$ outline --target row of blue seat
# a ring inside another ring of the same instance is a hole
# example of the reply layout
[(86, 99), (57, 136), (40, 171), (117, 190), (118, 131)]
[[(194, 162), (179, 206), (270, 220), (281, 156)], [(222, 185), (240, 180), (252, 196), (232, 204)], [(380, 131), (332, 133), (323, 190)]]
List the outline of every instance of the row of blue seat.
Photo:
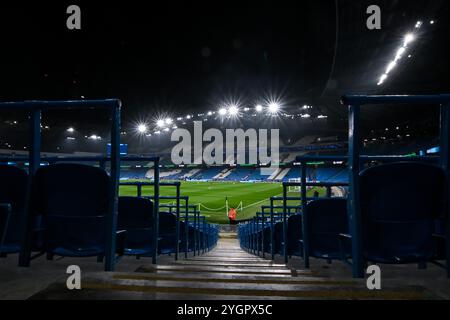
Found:
[[(105, 170), (97, 167), (79, 164), (60, 163), (39, 168), (34, 177), (32, 186), (28, 183), (29, 179), (27, 172), (14, 166), (0, 165), (0, 253), (2, 255), (19, 252), (26, 236), (31, 239), (32, 251), (47, 255), (50, 259), (56, 255), (60, 256), (81, 257), (98, 256), (100, 261), (105, 254), (107, 228), (106, 223), (106, 215), (110, 205), (108, 196), (111, 191), (111, 178)], [(116, 234), (116, 255), (150, 256), (154, 247), (154, 201), (143, 197), (119, 197), (117, 229)], [(215, 246), (218, 236), (218, 228), (207, 223), (204, 219), (200, 220), (188, 218), (181, 222), (173, 212), (161, 211), (159, 215), (159, 227), (157, 248), (159, 254), (171, 254), (178, 250), (191, 251), (198, 250), (206, 251)], [(32, 225), (25, 229), (25, 217), (28, 212), (32, 215)], [(176, 233), (177, 223), (180, 231), (177, 240)], [(23, 234), (26, 229), (30, 230), (31, 234)]]
[[(361, 227), (363, 255), (365, 262), (396, 264), (405, 263), (419, 263), (422, 267), (429, 261), (441, 264), (439, 260), (449, 260), (445, 253), (446, 208), (448, 203), (445, 172), (439, 166), (423, 163), (401, 162), (373, 166), (360, 172), (360, 189), (355, 191), (360, 196)], [(349, 263), (352, 256), (351, 239), (355, 231), (350, 229), (348, 211), (352, 204), (345, 199), (319, 199), (308, 201), (304, 206), (299, 205), (298, 213), (289, 215), (278, 212), (270, 216), (264, 214), (247, 223), (239, 225), (239, 235), (241, 246), (253, 253), (270, 253), (292, 255), (303, 257), (306, 263), (310, 257), (324, 259), (328, 261), (341, 260)], [(283, 227), (288, 228), (284, 234)]]

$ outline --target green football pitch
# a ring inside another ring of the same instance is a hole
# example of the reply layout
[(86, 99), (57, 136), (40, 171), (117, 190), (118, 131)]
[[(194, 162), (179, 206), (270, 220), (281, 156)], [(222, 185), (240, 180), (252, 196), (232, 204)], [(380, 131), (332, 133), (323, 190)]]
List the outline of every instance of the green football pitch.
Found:
[[(253, 217), (257, 211), (260, 211), (262, 205), (269, 205), (269, 198), (272, 196), (282, 196), (282, 185), (279, 183), (251, 183), (229, 182), (181, 182), (181, 196), (189, 196), (189, 204), (193, 204), (201, 207), (201, 214), (205, 216), (209, 222), (223, 224), (228, 222), (226, 210), (226, 199), (228, 199), (228, 205), (243, 208), (238, 211), (237, 220), (244, 219)], [(120, 196), (136, 196), (136, 187), (132, 186), (120, 186)], [(175, 196), (175, 187), (161, 187), (160, 192), (162, 196)], [(151, 195), (153, 187), (143, 187), (143, 195)], [(299, 192), (290, 192), (289, 196), (299, 196)], [(313, 195), (314, 189), (308, 190), (308, 195)], [(161, 203), (168, 202), (173, 202), (173, 200), (162, 200)], [(317, 189), (321, 195), (325, 192), (323, 190)]]

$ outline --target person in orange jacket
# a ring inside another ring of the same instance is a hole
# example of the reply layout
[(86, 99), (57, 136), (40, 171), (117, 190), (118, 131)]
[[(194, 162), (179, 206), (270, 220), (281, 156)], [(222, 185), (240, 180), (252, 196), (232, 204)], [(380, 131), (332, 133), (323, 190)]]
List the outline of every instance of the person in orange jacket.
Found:
[(231, 207), (228, 213), (228, 216), (230, 225), (231, 225), (235, 224), (236, 220), (237, 212), (235, 208), (233, 207)]

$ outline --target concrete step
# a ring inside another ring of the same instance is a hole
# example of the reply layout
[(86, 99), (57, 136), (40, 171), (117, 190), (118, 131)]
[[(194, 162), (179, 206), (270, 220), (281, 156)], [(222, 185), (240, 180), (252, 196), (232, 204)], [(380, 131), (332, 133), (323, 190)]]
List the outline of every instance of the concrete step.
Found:
[(143, 265), (134, 272), (106, 273), (90, 273), (83, 275), (82, 290), (67, 290), (65, 278), (53, 284), (31, 298), (36, 299), (170, 299), (191, 300), (202, 299), (240, 300), (315, 299), (422, 299), (433, 298), (428, 291), (421, 287), (404, 286), (400, 288), (384, 285), (382, 290), (368, 290), (363, 280), (339, 280), (322, 277), (316, 271), (291, 269), (285, 265), (253, 255), (242, 250), (236, 239), (221, 238), (217, 247), (212, 251), (200, 256), (191, 256), (186, 260), (169, 261), (162, 265)]
[(195, 260), (180, 260), (172, 263), (172, 264), (181, 265), (190, 265), (213, 266), (223, 266), (244, 267), (242, 268), (251, 267), (269, 267), (269, 268), (273, 267), (278, 268), (287, 267), (283, 264), (278, 264), (270, 262), (260, 261), (252, 262), (248, 262), (230, 261), (225, 261), (205, 260), (201, 261)]
[(290, 285), (294, 284), (301, 285), (337, 285), (354, 286), (358, 284), (358, 281), (348, 280), (341, 280), (337, 281), (329, 278), (313, 277), (309, 276), (291, 277), (278, 277), (258, 275), (246, 275), (222, 274), (208, 273), (210, 274), (188, 273), (154, 274), (138, 273), (121, 273), (112, 275), (112, 279), (129, 280), (153, 280), (185, 282), (196, 282), (219, 283), (232, 283), (263, 284), (275, 284)]
[(188, 266), (180, 265), (146, 265), (140, 267), (136, 272), (146, 272), (153, 273), (162, 271), (181, 272), (191, 272), (214, 273), (227, 273), (242, 274), (283, 275), (297, 276), (300, 275), (309, 275), (313, 274), (312, 271), (306, 270), (292, 270), (285, 268), (257, 268), (259, 267), (252, 268), (232, 267), (234, 266), (226, 267), (207, 266), (195, 265), (186, 265)]
[(33, 297), (35, 299), (128, 299), (173, 299), (179, 297), (184, 300), (199, 299), (319, 299), (421, 299), (431, 298), (430, 294), (420, 287), (388, 288), (379, 291), (368, 290), (363, 284), (326, 282), (322, 283), (313, 282), (307, 283), (289, 283), (257, 283), (228, 281), (224, 282), (211, 280), (181, 281), (174, 279), (158, 278), (135, 278), (142, 275), (136, 275), (134, 279), (130, 279), (131, 275), (116, 275), (108, 273), (86, 275), (82, 283), (82, 290), (68, 291), (64, 281), (54, 283), (45, 290)]

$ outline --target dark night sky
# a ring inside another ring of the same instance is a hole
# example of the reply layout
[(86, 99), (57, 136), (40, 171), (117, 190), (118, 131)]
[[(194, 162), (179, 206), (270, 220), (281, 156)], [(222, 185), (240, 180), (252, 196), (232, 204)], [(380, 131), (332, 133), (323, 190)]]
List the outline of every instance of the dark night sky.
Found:
[[(450, 27), (450, 13), (447, 1), (417, 1), (403, 0), (389, 1), (309, 0), (305, 1), (238, 1), (166, 1), (162, 3), (135, 1), (120, 2), (66, 1), (13, 5), (1, 4), (0, 14), (1, 52), (0, 97), (1, 101), (33, 99), (66, 99), (119, 97), (124, 103), (123, 119), (125, 126), (137, 118), (170, 111), (173, 115), (216, 110), (219, 102), (228, 97), (239, 97), (246, 106), (253, 106), (259, 97), (271, 93), (282, 96), (288, 110), (304, 104), (312, 104), (330, 116), (330, 128), (339, 127), (346, 111), (339, 104), (339, 97), (344, 93), (427, 93), (450, 92), (448, 31)], [(431, 18), (438, 22), (432, 27), (427, 25), (413, 47), (414, 57), (394, 70), (392, 77), (381, 88), (376, 86), (377, 80), (392, 57), (404, 34), (411, 30), (418, 18), (427, 23)], [(370, 31), (365, 27), (366, 6), (377, 3), (382, 9), (382, 30)], [(82, 10), (82, 31), (70, 31), (66, 29), (66, 9), (69, 4), (79, 4)], [(74, 115), (67, 123), (75, 122), (78, 127), (96, 125), (97, 118)], [(365, 114), (366, 119), (376, 124), (380, 118), (387, 120), (393, 112), (376, 110)], [(436, 116), (435, 112), (424, 110), (410, 113), (410, 119)], [(52, 124), (66, 118), (59, 114), (53, 114), (48, 121)], [(336, 21), (336, 2), (339, 17)]]

